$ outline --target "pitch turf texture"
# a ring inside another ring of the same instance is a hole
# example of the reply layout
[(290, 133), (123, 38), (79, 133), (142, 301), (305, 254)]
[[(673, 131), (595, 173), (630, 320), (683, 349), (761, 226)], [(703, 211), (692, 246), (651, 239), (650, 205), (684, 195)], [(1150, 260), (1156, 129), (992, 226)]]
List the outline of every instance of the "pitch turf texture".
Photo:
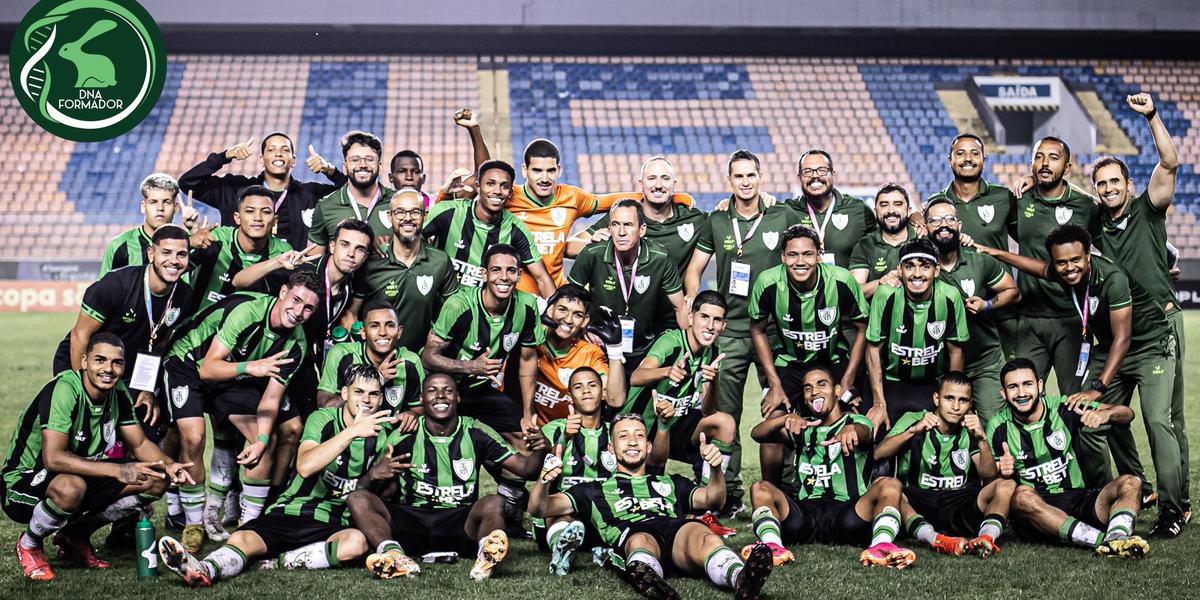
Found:
[[(770, 598), (1047, 598), (1179, 598), (1200, 596), (1200, 525), (1192, 524), (1177, 540), (1151, 541), (1151, 556), (1140, 562), (1101, 559), (1082, 549), (1033, 545), (1001, 539), (1002, 554), (986, 560), (938, 556), (912, 540), (904, 541), (918, 552), (914, 568), (901, 572), (860, 566), (857, 548), (808, 546), (795, 549), (797, 561), (774, 572), (763, 594)], [(369, 597), (458, 599), (541, 598), (606, 599), (637, 597), (613, 575), (591, 564), (589, 556), (576, 556), (574, 572), (562, 579), (548, 576), (546, 559), (530, 541), (516, 541), (493, 579), (477, 584), (467, 578), (470, 560), (453, 565), (425, 565), (419, 579), (376, 581), (360, 566), (315, 572), (252, 572), (208, 590), (187, 590), (166, 570), (157, 580), (137, 581), (133, 553), (123, 556), (101, 549), (99, 554), (114, 564), (108, 570), (90, 571), (67, 566), (50, 557), (57, 579), (44, 585), (23, 579), (13, 549), (20, 526), (0, 518), (0, 597), (110, 598), (115, 597), (302, 598)], [(0, 315), (0, 331), (5, 331), (0, 353), (0, 379), (7, 389), (0, 403), (0, 438), (6, 446), (17, 416), (47, 379), (53, 349), (74, 321), (74, 315)], [(1189, 382), (1188, 414), (1194, 458), (1200, 454), (1200, 411), (1194, 398), (1200, 390), (1200, 313), (1189, 313), (1186, 320), (1190, 352), (1184, 373)], [(684, 598), (721, 598), (729, 595), (700, 580), (671, 579)], [(746, 512), (730, 524), (739, 531), (729, 544), (736, 549), (754, 540)], [(745, 481), (758, 479), (757, 452), (746, 452)], [(743, 439), (757, 419), (756, 409), (749, 401), (743, 424)], [(1135, 426), (1144, 463), (1152, 467), (1141, 423)], [(1192, 497), (1199, 497), (1200, 470), (1192, 460)], [(1139, 519), (1137, 530), (1144, 535), (1156, 513), (1150, 510)], [(163, 507), (160, 501), (157, 527), (161, 536)], [(106, 528), (94, 538), (99, 545)], [(208, 541), (205, 552), (217, 547)]]

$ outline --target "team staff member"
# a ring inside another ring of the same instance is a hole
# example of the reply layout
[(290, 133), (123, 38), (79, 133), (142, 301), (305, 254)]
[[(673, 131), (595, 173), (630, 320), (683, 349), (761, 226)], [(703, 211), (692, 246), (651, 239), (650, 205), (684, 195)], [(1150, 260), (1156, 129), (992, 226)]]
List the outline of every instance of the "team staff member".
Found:
[(177, 199), (179, 189), (175, 179), (164, 173), (153, 173), (141, 181), (140, 190), (142, 197), (139, 208), (144, 217), (144, 223), (113, 238), (106, 246), (101, 262), (99, 277), (103, 276), (112, 270), (126, 266), (140, 266), (144, 264), (155, 231), (163, 225), (172, 223), (176, 210), (182, 208), (182, 223), (184, 228), (190, 230), (195, 227), (199, 214), (193, 207), (191, 196), (186, 205), (180, 204)]
[(822, 243), (822, 262), (848, 268), (851, 255), (856, 244), (878, 226), (869, 206), (861, 200), (844, 194), (834, 187), (836, 175), (831, 156), (826, 150), (812, 149), (802, 154), (797, 164), (797, 175), (802, 191), (799, 197), (788, 200), (785, 205), (796, 211), (802, 224), (817, 231)]
[(341, 222), (352, 218), (368, 223), (375, 238), (382, 238), (390, 235), (389, 200), (396, 191), (381, 184), (378, 179), (382, 154), (382, 142), (372, 133), (355, 130), (347, 133), (340, 141), (344, 162), (343, 166), (349, 178), (344, 185), (318, 200), (312, 216), (312, 224), (308, 234), (307, 241), (320, 247), (319, 252), (323, 252), (334, 239), (338, 226)]
[(898, 288), (899, 247), (905, 242), (918, 237), (918, 232), (910, 224), (910, 202), (907, 190), (898, 184), (886, 183), (875, 195), (874, 215), (879, 227), (868, 233), (855, 246), (850, 259), (848, 268), (861, 286), (864, 297), (870, 299), (881, 282)]
[(235, 215), (239, 209), (241, 189), (251, 186), (262, 186), (266, 188), (278, 219), (276, 235), (295, 248), (305, 247), (314, 209), (318, 200), (345, 184), (347, 177), (323, 158), (309, 144), (306, 165), (312, 172), (323, 174), (332, 183), (301, 182), (294, 179), (291, 173), (297, 159), (292, 139), (282, 132), (272, 132), (263, 137), (260, 149), (263, 170), (253, 178), (234, 174), (214, 175), (233, 160), (245, 160), (251, 156), (254, 138), (221, 152), (214, 152), (205, 160), (182, 175), (179, 186), (201, 202), (218, 210), (221, 215), (221, 224), (228, 226), (235, 225)]
[(1008, 188), (987, 182), (982, 176), (987, 158), (983, 140), (973, 133), (962, 133), (952, 140), (948, 156), (948, 162), (953, 178), (949, 185), (929, 197), (925, 203), (926, 211), (933, 201), (943, 199), (949, 201), (955, 208), (961, 221), (961, 232), (976, 241), (992, 247), (1007, 247), (1009, 236), (1008, 224), (1016, 209), (1015, 199)]

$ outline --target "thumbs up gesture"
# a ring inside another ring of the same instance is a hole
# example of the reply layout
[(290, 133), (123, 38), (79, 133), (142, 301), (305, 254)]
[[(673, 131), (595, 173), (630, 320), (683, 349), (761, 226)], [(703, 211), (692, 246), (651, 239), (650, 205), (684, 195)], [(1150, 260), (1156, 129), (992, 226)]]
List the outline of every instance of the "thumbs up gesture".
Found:
[(328, 174), (335, 168), (332, 164), (324, 159), (315, 149), (310, 143), (307, 147), (308, 153), (306, 160), (307, 167), (314, 173), (321, 173)]
[(236, 145), (230, 148), (225, 151), (225, 156), (232, 160), (244, 160), (251, 156), (255, 139), (253, 136), (244, 142)]
[(549, 484), (558, 478), (562, 472), (563, 463), (562, 458), (564, 450), (562, 444), (556, 444), (552, 453), (547, 454), (544, 459), (542, 468), (539, 479), (542, 484)]
[(574, 436), (580, 432), (582, 425), (582, 415), (578, 413), (573, 404), (574, 403), (568, 403), (568, 413), (564, 430), (564, 434), (567, 436)]
[(997, 462), (1001, 477), (1011, 478), (1015, 472), (1015, 461), (1007, 443), (1002, 441), (1002, 453)]
[(708, 442), (705, 434), (702, 431), (699, 435), (699, 450), (701, 458), (705, 462), (711, 467), (718, 470), (721, 468), (723, 460), (720, 450), (714, 445)]

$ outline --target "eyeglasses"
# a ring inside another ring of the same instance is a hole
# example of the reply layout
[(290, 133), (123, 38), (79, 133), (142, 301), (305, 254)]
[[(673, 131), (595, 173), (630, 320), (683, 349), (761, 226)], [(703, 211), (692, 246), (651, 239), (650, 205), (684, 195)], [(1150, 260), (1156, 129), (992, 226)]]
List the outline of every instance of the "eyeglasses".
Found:
[(345, 158), (345, 162), (350, 165), (356, 166), (359, 165), (365, 165), (378, 164), (379, 160), (378, 157), (369, 156), (353, 156)]
[(809, 168), (800, 170), (800, 176), (807, 177), (820, 176), (822, 177), (830, 175), (833, 171), (830, 167), (821, 167), (815, 169)]
[(407, 217), (412, 218), (416, 218), (424, 216), (427, 212), (425, 210), (420, 208), (410, 209), (397, 208), (390, 211), (390, 214), (395, 217), (403, 219)]
[(939, 217), (926, 217), (926, 225), (936, 226), (944, 223), (948, 225), (960, 224), (960, 220), (957, 216), (951, 215)]

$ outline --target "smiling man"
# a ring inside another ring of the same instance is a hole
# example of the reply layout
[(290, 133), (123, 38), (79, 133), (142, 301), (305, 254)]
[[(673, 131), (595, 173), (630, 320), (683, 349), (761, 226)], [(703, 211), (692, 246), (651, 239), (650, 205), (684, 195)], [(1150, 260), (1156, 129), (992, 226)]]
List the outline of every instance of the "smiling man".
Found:
[(797, 164), (797, 178), (801, 188), (801, 196), (788, 200), (785, 204), (796, 212), (802, 224), (817, 231), (822, 247), (822, 262), (847, 268), (855, 245), (868, 234), (877, 229), (877, 222), (866, 202), (843, 193), (835, 188), (836, 176), (832, 157), (827, 151), (820, 149), (810, 149), (802, 154)]
[(142, 180), (139, 188), (142, 196), (139, 209), (144, 217), (144, 223), (138, 227), (127, 231), (112, 239), (107, 245), (103, 254), (98, 276), (102, 277), (112, 270), (126, 266), (140, 266), (144, 264), (155, 231), (161, 226), (172, 223), (176, 211), (182, 208), (182, 224), (185, 229), (190, 230), (195, 226), (199, 213), (189, 205), (181, 205), (177, 199), (179, 188), (174, 178), (164, 173), (153, 173)]
[(321, 199), (316, 205), (307, 239), (309, 243), (319, 246), (322, 253), (335, 237), (338, 225), (343, 221), (351, 218), (366, 222), (371, 227), (374, 237), (383, 238), (390, 235), (389, 200), (396, 191), (383, 185), (378, 181), (382, 154), (382, 142), (373, 134), (363, 131), (353, 130), (344, 135), (341, 142), (345, 171), (349, 178), (346, 184)]
[(910, 202), (908, 192), (903, 186), (888, 182), (876, 192), (874, 210), (879, 229), (870, 232), (855, 245), (850, 258), (848, 269), (861, 286), (864, 297), (870, 299), (881, 282), (894, 287), (899, 287), (899, 247), (905, 242), (918, 237), (917, 231), (910, 225)]
[[(538, 347), (538, 369), (532, 407), (524, 407), (523, 412), (535, 415), (536, 426), (541, 427), (552, 421), (567, 417), (570, 403), (567, 384), (572, 372), (585, 367), (595, 370), (605, 382), (609, 369), (604, 349), (584, 339), (590, 319), (591, 294), (578, 285), (568, 283), (559, 288), (549, 300), (540, 321), (545, 329), (545, 342)], [(618, 353), (612, 363), (619, 372), (622, 386), (610, 386), (610, 391), (623, 390), (625, 376), (618, 347)], [(609, 403), (619, 406), (623, 401), (623, 394), (619, 402), (615, 399)]]
[(400, 331), (404, 328), (399, 322), (396, 310), (388, 302), (376, 300), (370, 302), (362, 309), (362, 340), (353, 340), (336, 344), (327, 352), (319, 381), (317, 396), (319, 405), (323, 407), (338, 406), (342, 400), (340, 391), (346, 383), (350, 368), (356, 365), (369, 365), (378, 369), (384, 379), (383, 391), (386, 409), (392, 414), (419, 409), (420, 382), (424, 379), (425, 373), (420, 356), (399, 345)]

